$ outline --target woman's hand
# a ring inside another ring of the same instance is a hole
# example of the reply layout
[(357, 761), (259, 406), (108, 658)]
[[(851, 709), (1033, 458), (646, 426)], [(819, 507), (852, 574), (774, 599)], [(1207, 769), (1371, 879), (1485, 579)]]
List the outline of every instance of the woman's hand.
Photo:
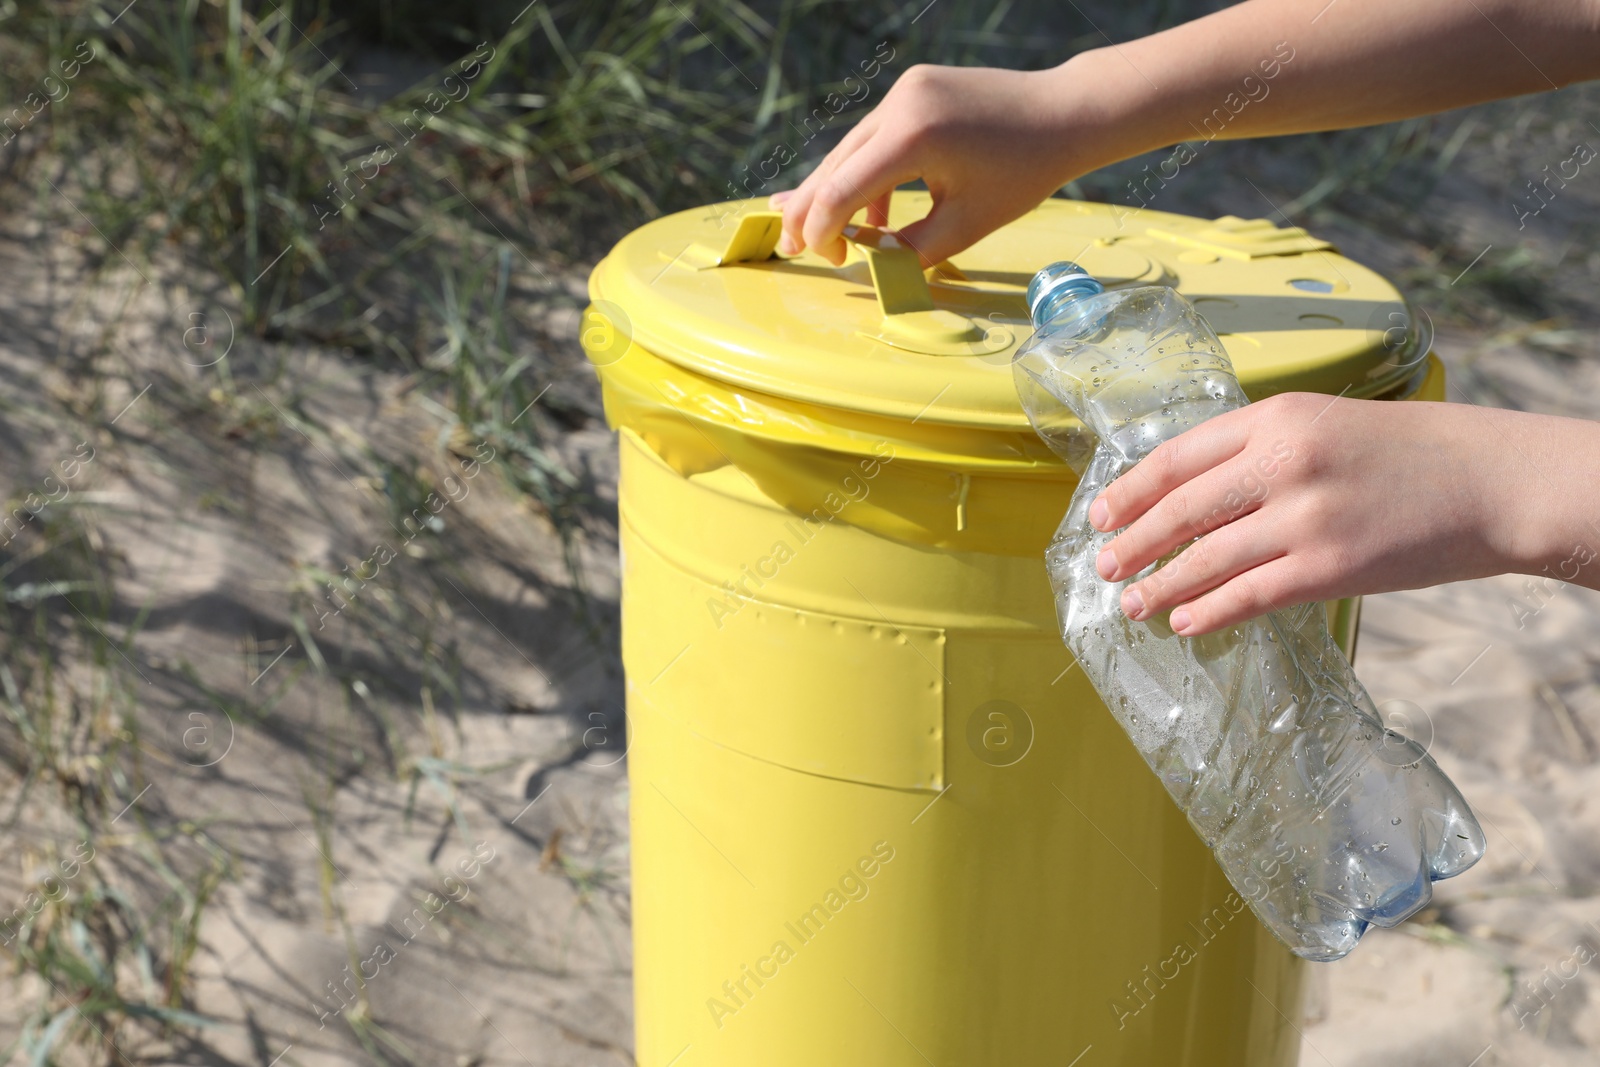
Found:
[(1099, 530), (1121, 529), (1096, 562), (1102, 578), (1120, 582), (1191, 539), (1200, 538), (1153, 574), (1123, 590), (1122, 607), (1131, 619), (1142, 620), (1169, 609), (1172, 630), (1190, 636), (1212, 632), (1264, 613), (1302, 603), (1519, 571), (1600, 588), (1600, 527), (1600, 426), (1584, 421), (1454, 404), (1363, 401), (1312, 394), (1283, 394), (1215, 418), (1162, 445), (1106, 489), (1090, 507), (1090, 522)]
[(1110, 132), (1098, 128), (1096, 107), (1076, 103), (1087, 80), (1071, 62), (1051, 70), (1035, 72), (920, 65), (911, 68), (896, 81), (879, 106), (858, 123), (796, 190), (777, 194), (771, 200), (784, 211), (784, 230), (778, 250), (789, 256), (808, 246), (837, 266), (845, 257), (842, 229), (859, 209), (868, 208), (868, 224), (885, 226), (889, 196), (896, 186), (919, 178), (926, 182), (935, 203), (927, 217), (899, 231), (906, 243), (918, 251), (925, 266), (940, 262), (1033, 208), (1074, 177), (1116, 159), (1131, 131)]
[(1181, 141), (1207, 141), (1368, 125), (1551, 88), (1600, 74), (1600, 24), (1593, 2), (1491, 2), (1462, 4), (1459, 0), (1345, 1), (1336, 17), (1310, 28), (1300, 0), (1247, 0), (1200, 19), (1137, 40), (1080, 53), (1053, 69), (1036, 72), (932, 66), (912, 66), (797, 190), (772, 197), (784, 210), (783, 254), (809, 247), (836, 265), (844, 259), (841, 231), (854, 213), (867, 206), (869, 223), (884, 226), (888, 194), (899, 184), (922, 178), (934, 197), (933, 211), (901, 232), (927, 265), (941, 261), (1032, 208), (1065, 183), (1091, 170)]

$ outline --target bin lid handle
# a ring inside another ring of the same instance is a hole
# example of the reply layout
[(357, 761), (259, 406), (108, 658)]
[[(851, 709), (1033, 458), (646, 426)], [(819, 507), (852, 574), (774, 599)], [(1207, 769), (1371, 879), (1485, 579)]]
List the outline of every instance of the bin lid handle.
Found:
[[(917, 252), (891, 233), (875, 226), (846, 226), (842, 236), (866, 261), (882, 317), (879, 332), (870, 336), (894, 347), (936, 355), (986, 354), (986, 330), (975, 321), (952, 311), (936, 308)], [(674, 258), (692, 269), (703, 270), (742, 263), (763, 261), (773, 257), (782, 229), (782, 213), (774, 211), (753, 211), (743, 214), (726, 245), (720, 250), (696, 241)]]
[(973, 354), (972, 346), (985, 339), (985, 330), (971, 319), (950, 310), (936, 309), (918, 252), (893, 234), (873, 226), (846, 226), (842, 235), (866, 260), (879, 306), (883, 316), (878, 339), (893, 346), (931, 354)]
[(719, 251), (703, 243), (695, 242), (686, 247), (676, 258), (694, 270), (703, 270), (737, 263), (763, 261), (773, 256), (782, 230), (782, 213), (773, 211), (752, 211), (741, 216), (734, 232), (724, 248)]

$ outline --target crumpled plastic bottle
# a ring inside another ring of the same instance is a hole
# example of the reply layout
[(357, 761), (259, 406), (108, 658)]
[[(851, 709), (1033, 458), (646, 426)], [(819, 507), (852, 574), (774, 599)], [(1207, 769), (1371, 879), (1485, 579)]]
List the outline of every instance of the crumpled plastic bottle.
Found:
[[(1124, 583), (1103, 581), (1093, 563), (1113, 534), (1095, 531), (1087, 508), (1105, 487), (1160, 444), (1204, 420), (1248, 403), (1220, 341), (1191, 304), (1172, 288), (1153, 286), (1108, 292), (1074, 263), (1058, 263), (1038, 273), (1027, 291), (1036, 331), (1012, 363), (1019, 394), (1036, 431), (1081, 474), (1079, 485), (1045, 557), (1065, 641), (1110, 710), (1262, 922), (1298, 956), (1327, 962), (1349, 954), (1369, 925), (1394, 926), (1429, 903), (1433, 881), (1460, 874), (1483, 856), (1486, 841), (1464, 798), (1421, 746), (1386, 727), (1328, 630), (1323, 606), (1309, 603), (1196, 639), (1175, 636), (1162, 616), (1134, 623), (1119, 608)], [(1143, 578), (1177, 552), (1127, 581)]]

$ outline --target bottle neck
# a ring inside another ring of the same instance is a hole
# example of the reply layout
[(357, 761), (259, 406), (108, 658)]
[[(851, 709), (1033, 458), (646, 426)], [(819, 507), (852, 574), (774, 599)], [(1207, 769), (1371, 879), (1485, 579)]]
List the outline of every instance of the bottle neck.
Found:
[(1031, 279), (1027, 292), (1030, 315), (1036, 329), (1052, 322), (1073, 310), (1073, 306), (1081, 299), (1104, 292), (1104, 286), (1075, 263), (1062, 261), (1050, 265), (1040, 271)]
[(1037, 334), (1019, 356), (1019, 369), (1041, 388), (1025, 393), (1025, 404), (1049, 394), (1124, 465), (1131, 465), (1163, 442), (1209, 418), (1246, 402), (1224, 351), (1207, 324), (1177, 292), (1163, 287), (1144, 287), (1107, 294), (1104, 286), (1073, 263), (1055, 263), (1036, 274), (1028, 288), (1028, 301)]

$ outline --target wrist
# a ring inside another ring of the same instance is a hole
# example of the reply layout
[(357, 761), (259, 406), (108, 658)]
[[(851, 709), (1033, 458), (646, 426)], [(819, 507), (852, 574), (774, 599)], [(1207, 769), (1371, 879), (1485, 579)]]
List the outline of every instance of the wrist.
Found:
[(1056, 159), (1063, 182), (1100, 168), (1175, 143), (1183, 138), (1161, 104), (1159, 91), (1142, 77), (1116, 47), (1106, 47), (1078, 53), (1060, 65), (1040, 72), (1043, 102), (1055, 134)]
[(1500, 455), (1499, 489), (1491, 494), (1485, 524), (1486, 537), (1499, 548), (1501, 571), (1543, 576), (1595, 587), (1600, 581), (1600, 529), (1593, 501), (1600, 499), (1600, 427), (1588, 421), (1528, 413), (1478, 410), (1496, 424), (1492, 440)]

